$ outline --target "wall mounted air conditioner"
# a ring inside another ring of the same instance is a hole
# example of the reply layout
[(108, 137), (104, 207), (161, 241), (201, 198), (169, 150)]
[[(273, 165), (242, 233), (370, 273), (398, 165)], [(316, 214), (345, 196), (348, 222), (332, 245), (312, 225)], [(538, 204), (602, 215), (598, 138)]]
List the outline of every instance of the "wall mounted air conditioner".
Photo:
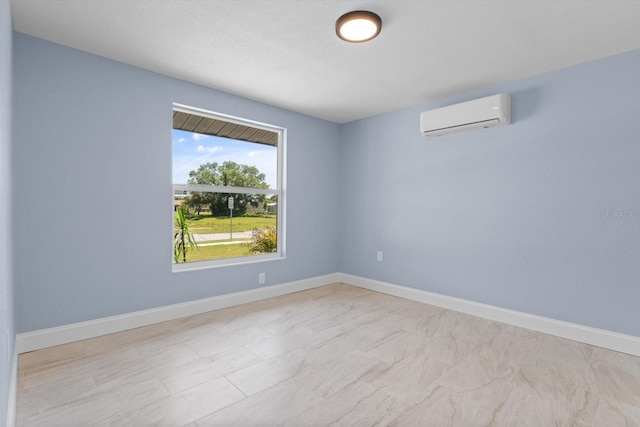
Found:
[(421, 113), (420, 120), (420, 126), (422, 134), (426, 137), (435, 136), (439, 136), (472, 130), (506, 125), (510, 123), (510, 94), (498, 94), (491, 96), (427, 111)]

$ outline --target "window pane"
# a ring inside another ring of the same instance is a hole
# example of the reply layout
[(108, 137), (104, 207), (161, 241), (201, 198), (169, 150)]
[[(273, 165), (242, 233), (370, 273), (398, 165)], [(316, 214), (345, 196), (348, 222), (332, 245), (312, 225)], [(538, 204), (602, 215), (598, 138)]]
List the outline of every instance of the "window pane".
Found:
[(278, 185), (280, 130), (270, 130), (254, 127), (248, 122), (243, 124), (238, 118), (228, 122), (222, 117), (202, 115), (186, 110), (174, 110), (172, 137), (173, 155), (174, 213), (173, 236), (174, 263), (180, 263), (242, 257), (278, 252)]
[[(188, 198), (176, 197), (174, 201), (175, 210), (185, 207), (185, 222), (195, 245), (190, 245), (188, 239), (185, 238), (186, 255), (181, 249), (174, 251), (174, 261), (179, 263), (235, 257), (242, 257), (266, 253), (277, 252), (277, 196), (266, 200), (257, 207), (251, 207), (241, 216), (237, 216), (229, 210), (225, 214), (216, 213), (212, 214), (209, 207), (202, 205), (199, 211), (194, 206), (188, 206)], [(181, 229), (177, 219), (174, 223), (174, 248), (176, 243), (182, 248), (182, 236)], [(218, 194), (212, 193), (207, 196), (228, 197), (228, 194)], [(178, 213), (174, 211), (174, 217), (179, 217)]]
[(203, 184), (258, 188), (265, 188), (278, 189), (277, 171), (278, 148), (275, 146), (200, 134), (178, 130), (173, 130), (173, 184)]

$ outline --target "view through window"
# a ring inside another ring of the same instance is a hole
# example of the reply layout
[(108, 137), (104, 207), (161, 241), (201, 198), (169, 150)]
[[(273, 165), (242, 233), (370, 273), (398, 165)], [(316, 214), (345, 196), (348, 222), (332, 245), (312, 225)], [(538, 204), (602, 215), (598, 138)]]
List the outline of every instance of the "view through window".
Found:
[(173, 256), (174, 270), (179, 270), (202, 266), (228, 264), (279, 257), (283, 256), (283, 210), (282, 183), (284, 129), (183, 106), (174, 105), (172, 138), (173, 166)]

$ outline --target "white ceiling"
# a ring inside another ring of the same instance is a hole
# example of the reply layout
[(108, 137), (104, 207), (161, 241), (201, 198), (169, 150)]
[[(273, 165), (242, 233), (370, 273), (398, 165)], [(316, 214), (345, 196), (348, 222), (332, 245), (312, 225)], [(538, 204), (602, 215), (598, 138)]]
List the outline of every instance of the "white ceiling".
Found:
[[(532, 0), (419, 1), (285, 0), (127, 0), (11, 0), (14, 27), (17, 31), (150, 70), (335, 122), (342, 123), (411, 105), (640, 48), (640, 1), (598, 0)], [(362, 44), (347, 44), (335, 36), (335, 20), (346, 11), (369, 9), (382, 17), (383, 27), (378, 39)]]

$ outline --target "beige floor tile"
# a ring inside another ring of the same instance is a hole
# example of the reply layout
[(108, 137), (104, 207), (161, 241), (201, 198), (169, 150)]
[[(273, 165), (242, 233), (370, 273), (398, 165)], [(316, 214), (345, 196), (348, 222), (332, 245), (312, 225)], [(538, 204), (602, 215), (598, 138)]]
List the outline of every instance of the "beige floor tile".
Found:
[(571, 366), (577, 368), (585, 369), (597, 348), (581, 343), (561, 338), (548, 335), (541, 335), (540, 339), (540, 343), (536, 350), (536, 356), (539, 358), (544, 358), (566, 366)]
[[(537, 346), (538, 340), (536, 335), (522, 335), (514, 334), (512, 327), (504, 327), (501, 333), (495, 336), (483, 346), (468, 352), (465, 357), (453, 363), (437, 380), (438, 385), (454, 392), (461, 393), (479, 389), (483, 387), (488, 387), (495, 382), (509, 379), (520, 372), (528, 361), (535, 357), (532, 353)], [(524, 373), (529, 373), (533, 368), (527, 366)]]
[(88, 395), (97, 389), (92, 375), (88, 374), (84, 375), (64, 378), (59, 381), (54, 381), (38, 385), (28, 389), (23, 388), (18, 392), (17, 407), (18, 418), (21, 419), (33, 417), (38, 414), (54, 407), (63, 405), (74, 400), (79, 396)]
[(242, 348), (238, 348), (224, 353), (219, 353), (210, 357), (198, 359), (190, 363), (188, 363), (168, 369), (158, 375), (158, 377), (169, 392), (173, 394), (179, 392), (224, 375), (261, 362), (261, 359), (250, 352)]
[(397, 330), (388, 335), (373, 342), (364, 349), (367, 355), (378, 358), (378, 359), (391, 364), (412, 354), (425, 352), (428, 346), (430, 341), (428, 337), (419, 333), (402, 330)]
[(142, 381), (158, 377), (161, 374), (178, 368), (186, 364), (196, 361), (200, 358), (192, 349), (186, 346), (174, 346), (168, 347), (163, 351), (155, 353), (144, 357), (139, 356), (119, 361), (118, 365), (108, 364), (94, 367), (92, 371), (93, 377), (97, 386), (114, 381), (118, 381), (122, 378), (128, 378), (129, 381)]
[(378, 315), (384, 314), (385, 311), (380, 312), (379, 307), (373, 304), (375, 293), (368, 291), (365, 293), (354, 293), (346, 297), (342, 297), (343, 292), (340, 292), (336, 295), (327, 294), (314, 301), (312, 306), (305, 310), (301, 310), (290, 316), (283, 317), (277, 320), (263, 324), (262, 327), (275, 334), (286, 333), (298, 327), (303, 327), (317, 332), (329, 329), (334, 329), (338, 328), (342, 325), (351, 325), (351, 322), (358, 318), (378, 311)]
[(368, 356), (358, 350), (348, 353), (334, 355), (334, 357), (326, 358), (322, 361), (311, 361), (309, 370), (296, 376), (298, 383), (311, 390), (321, 397), (326, 398), (340, 391), (350, 385), (359, 382), (371, 372), (377, 372), (389, 365), (377, 359)]
[(492, 426), (640, 426), (640, 362), (639, 358), (343, 284), (335, 284), (305, 291), (25, 354), (19, 356), (17, 426), (160, 426), (259, 425), (317, 426), (321, 425)]
[(584, 384), (579, 387), (570, 410), (570, 417), (565, 424), (567, 426), (591, 426), (595, 427), (604, 426), (640, 426), (640, 404), (629, 404), (624, 401), (619, 401), (611, 398), (605, 393), (592, 390), (588, 384)]
[(384, 339), (389, 336), (402, 330), (406, 320), (403, 315), (392, 312), (388, 312), (384, 310), (374, 310), (355, 319), (346, 325), (352, 325), (352, 328), (343, 327), (343, 330), (350, 332), (352, 331), (364, 333), (374, 341)]
[(19, 359), (20, 378), (19, 376), (19, 389), (25, 389), (29, 388), (33, 389), (37, 386), (43, 386), (48, 383), (52, 383), (60, 381), (64, 381), (68, 378), (82, 377), (85, 375), (92, 375), (96, 370), (100, 370), (117, 372), (121, 365), (131, 363), (132, 360), (138, 360), (139, 355), (136, 349), (131, 347), (121, 347), (98, 354), (86, 355), (80, 356), (74, 359), (66, 359), (62, 362), (53, 366), (49, 364), (27, 368), (22, 368), (22, 355)]
[(102, 353), (116, 351), (121, 348), (128, 348), (131, 344), (139, 346), (148, 341), (152, 341), (155, 339), (162, 339), (166, 344), (170, 325), (167, 321), (162, 323), (133, 329), (108, 335), (109, 339), (104, 339), (104, 337), (99, 337), (88, 339), (81, 342), (84, 344), (84, 351), (87, 356), (102, 354)]
[(356, 425), (365, 426), (374, 425), (380, 420), (384, 419), (390, 414), (400, 410), (401, 404), (392, 397), (368, 383), (359, 381), (349, 385), (285, 424), (288, 427), (313, 426), (352, 426)]
[(207, 334), (190, 340), (186, 343), (191, 348), (201, 357), (205, 357), (212, 356), (218, 353), (222, 353), (271, 336), (272, 334), (260, 327), (253, 326), (248, 328), (235, 331), (231, 331)]
[(20, 366), (23, 372), (29, 371), (30, 372), (43, 370), (49, 368), (54, 368), (68, 361), (72, 361), (85, 355), (85, 340), (47, 348), (42, 350), (25, 353), (20, 355)]
[(575, 420), (573, 425), (636, 425), (640, 425), (640, 358), (610, 351), (603, 351), (599, 350), (592, 358), (592, 362), (586, 370), (584, 383), (580, 385), (571, 408), (572, 416)]
[(528, 420), (536, 423), (528, 425), (562, 425), (568, 418), (570, 408), (578, 390), (579, 385), (584, 379), (584, 369), (560, 364), (545, 358), (530, 358), (523, 366), (511, 379), (512, 392), (502, 408), (502, 419), (511, 422), (524, 422)]
[(317, 341), (317, 333), (314, 332), (304, 327), (298, 327), (287, 333), (278, 333), (267, 338), (244, 345), (245, 348), (262, 359), (265, 360), (290, 351), (302, 349)]
[(157, 379), (142, 382), (111, 384), (107, 387), (100, 387), (87, 394), (78, 396), (73, 400), (61, 405), (47, 409), (35, 415), (24, 418), (24, 426), (81, 426), (96, 425), (103, 422), (108, 418), (143, 408), (169, 395), (167, 391)]
[(421, 334), (422, 336), (431, 337), (434, 335), (438, 327), (440, 320), (439, 320), (446, 311), (443, 309), (419, 303), (407, 307), (403, 307), (396, 311), (395, 314), (399, 314), (403, 317), (404, 321), (402, 329), (412, 332)]
[(109, 419), (112, 426), (145, 426), (149, 425), (172, 426), (180, 426), (185, 425), (227, 406), (244, 399), (246, 396), (224, 378), (218, 378), (155, 401), (148, 405), (135, 407), (128, 411), (119, 413)]
[(302, 351), (293, 351), (275, 357), (265, 361), (260, 362), (226, 375), (226, 378), (230, 381), (240, 390), (248, 396), (253, 395), (266, 389), (310, 370), (311, 363), (306, 353)]
[(446, 371), (450, 366), (447, 362), (421, 354), (415, 354), (406, 357), (390, 365), (385, 366), (383, 365), (367, 373), (362, 379), (407, 405), (414, 405), (425, 400), (428, 396), (429, 392), (429, 387), (437, 381)]
[(508, 379), (503, 378), (488, 383), (475, 389), (466, 390), (461, 392), (457, 392), (441, 385), (430, 386), (424, 400), (414, 405), (408, 405), (396, 411), (391, 411), (380, 421), (380, 425), (437, 426), (447, 425), (452, 426), (477, 426), (502, 425), (509, 426), (521, 424), (516, 423), (500, 423), (496, 418), (497, 414), (504, 402), (509, 396), (512, 390)]
[(281, 425), (322, 401), (322, 399), (312, 392), (299, 385), (293, 380), (280, 384), (263, 391), (196, 421), (197, 427), (216, 426), (274, 426)]

